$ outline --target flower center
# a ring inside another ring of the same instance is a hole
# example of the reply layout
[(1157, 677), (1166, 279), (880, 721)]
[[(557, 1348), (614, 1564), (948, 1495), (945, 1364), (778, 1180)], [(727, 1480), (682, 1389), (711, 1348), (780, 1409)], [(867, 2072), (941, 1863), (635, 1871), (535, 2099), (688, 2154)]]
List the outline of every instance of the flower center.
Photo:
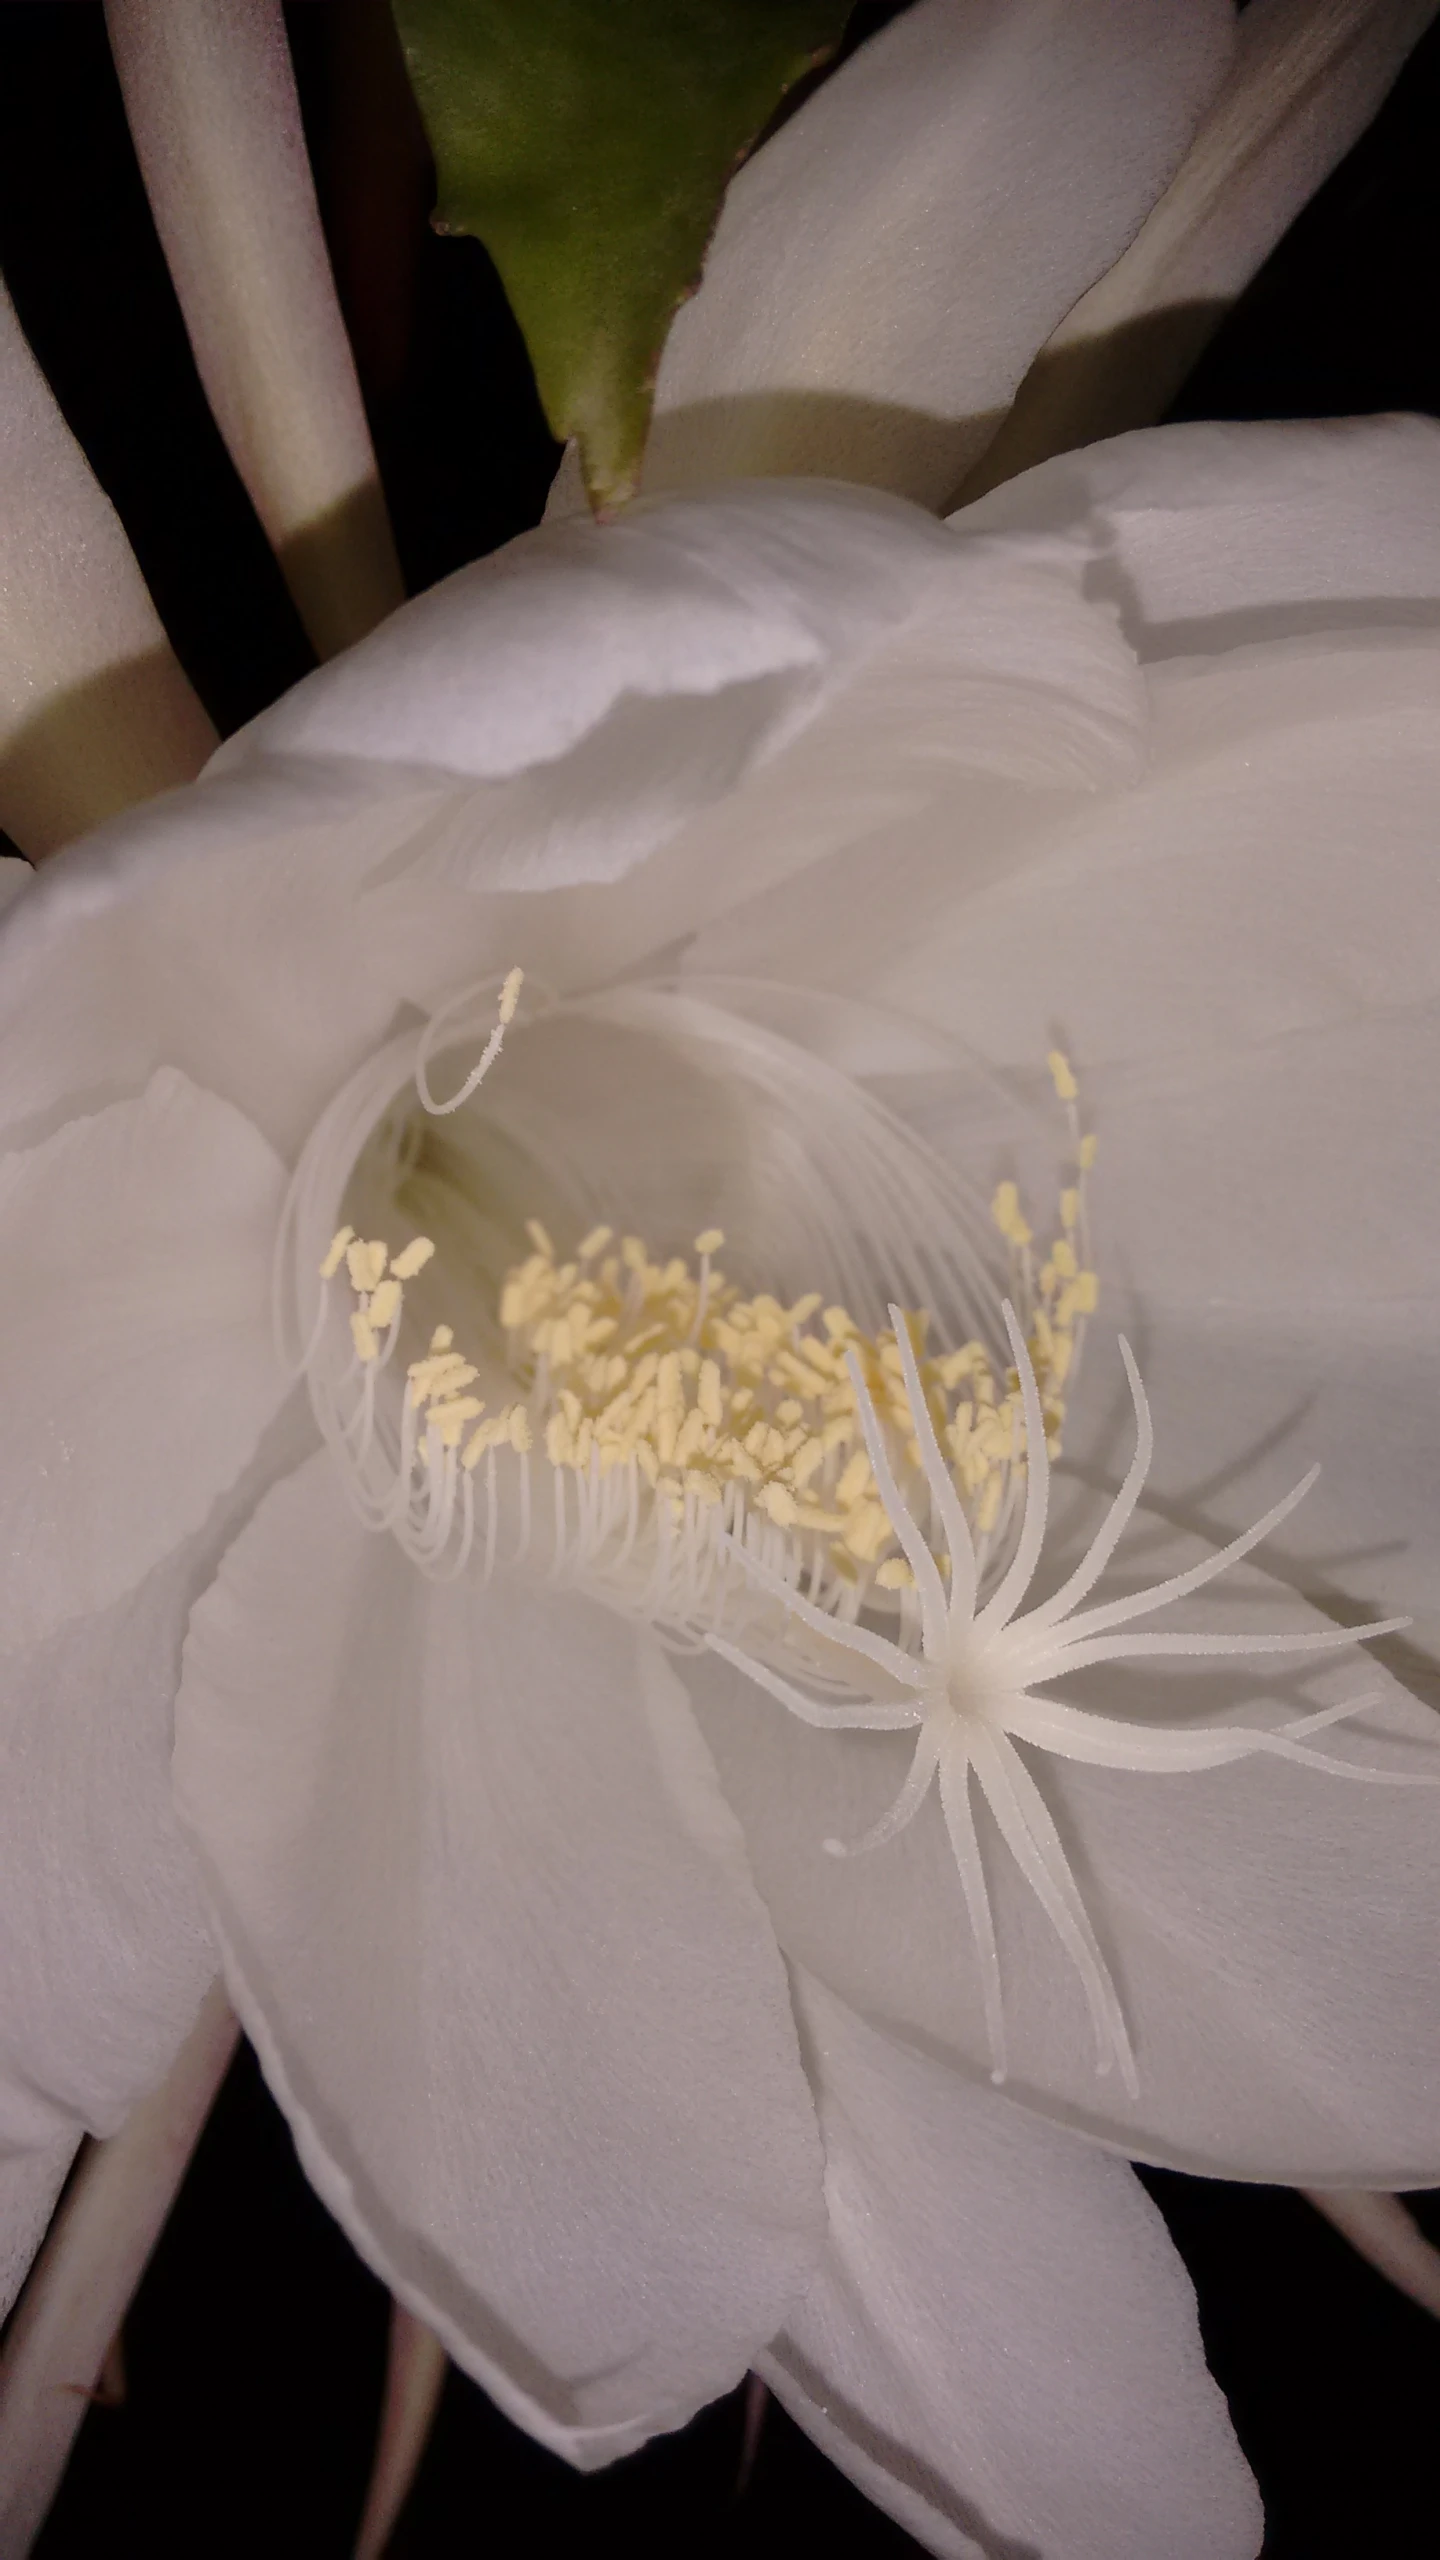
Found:
[[(1154, 1446), (1147, 1404), (1128, 1346), (1120, 1344), (1137, 1418), (1135, 1460), (1079, 1565), (1048, 1599), (1029, 1602), (1047, 1527), (1049, 1473), (1097, 1284), (1085, 1246), (1085, 1186), (1095, 1142), (1080, 1133), (1070, 1064), (1056, 1051), (1048, 1062), (1074, 1146), (1051, 1245), (1039, 1254), (1014, 1180), (999, 1183), (989, 1212), (1008, 1253), (1007, 1362), (975, 1333), (946, 1346), (929, 1312), (890, 1304), (888, 1326), (863, 1322), (821, 1288), (786, 1297), (744, 1286), (721, 1265), (725, 1232), (702, 1227), (688, 1252), (655, 1253), (640, 1235), (593, 1223), (563, 1254), (538, 1218), (524, 1222), (530, 1253), (506, 1262), (462, 1179), (462, 1215), (400, 1247), (341, 1225), (318, 1264), (321, 1297), (302, 1356), (317, 1418), (365, 1524), (392, 1532), (427, 1574), (538, 1572), (650, 1624), (673, 1649), (715, 1652), (809, 1726), (913, 1734), (913, 1753), (899, 1795), (861, 1840), (823, 1844), (844, 1856), (894, 1840), (936, 1790), (973, 1933), (994, 2077), (1008, 2069), (996, 1930), (975, 1794), (1073, 1964), (1091, 2015), (1097, 2067), (1138, 2086), (1122, 2004), (1028, 1753), (1156, 1774), (1211, 1769), (1259, 1753), (1349, 1778), (1392, 1783), (1392, 1774), (1324, 1754), (1312, 1738), (1372, 1702), (1355, 1696), (1277, 1724), (1138, 1722), (1074, 1705), (1055, 1686), (1100, 1663), (1170, 1656), (1323, 1655), (1406, 1623), (1264, 1635), (1134, 1632), (1137, 1622), (1210, 1583), (1278, 1526), (1308, 1489), (1314, 1473), (1231, 1545), (1140, 1593), (1085, 1606), (1140, 1499)], [(756, 1227), (767, 1245), (794, 1195), (803, 1231), (822, 1234), (833, 1191), (843, 1186), (865, 1250), (837, 1231), (834, 1246), (867, 1286), (877, 1241), (937, 1273), (942, 1294), (957, 1255), (977, 1267), (974, 1227), (942, 1160), (817, 1061), (740, 1024), (725, 1059), (784, 1169)], [(428, 1116), (459, 1110), (498, 1055), (521, 983), (512, 971), (479, 1062), (449, 1103), (429, 1091), (426, 1040), (391, 1045), (334, 1100), (296, 1171), (276, 1271), (314, 1224), (382, 1125), (397, 1167), (408, 1161), (409, 1125), (376, 1121), (412, 1073)], [(696, 999), (623, 994), (591, 1009), (591, 1022), (663, 1024), (702, 1049), (719, 1035)], [(574, 1119), (534, 1106), (501, 1141), (551, 1167)]]

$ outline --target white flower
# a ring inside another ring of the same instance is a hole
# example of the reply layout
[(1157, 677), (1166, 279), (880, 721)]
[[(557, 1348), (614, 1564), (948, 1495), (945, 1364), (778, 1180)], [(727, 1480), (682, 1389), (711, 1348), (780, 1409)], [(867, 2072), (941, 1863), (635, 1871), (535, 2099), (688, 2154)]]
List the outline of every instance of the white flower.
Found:
[[(20, 890), (0, 941), (4, 1259), (5, 1966), (0, 2121), (22, 2217), (84, 2123), (108, 2130), (166, 2066), (218, 1958), (317, 2187), (373, 2266), (524, 2425), (583, 2464), (622, 2453), (758, 2364), (817, 2440), (935, 2550), (1246, 2560), (1260, 2531), (1175, 2258), (1122, 2155), (1306, 2185), (1405, 2185), (1437, 2176), (1432, 1757), (1419, 1688), (1434, 1647), (1434, 1389), (1436, 431), (1393, 421), (1354, 429), (1167, 429), (1052, 464), (945, 529), (896, 502), (823, 486), (750, 484), (529, 538), (421, 600), (230, 743), (200, 785), (114, 825)], [(1049, 1257), (1031, 1250), (1057, 1175), (1051, 1051), (1073, 1057), (1101, 1149), (1090, 1202), (1061, 1198)], [(1157, 1415), (1154, 1490), (1142, 1393), (1116, 1398), (1122, 1325)], [(1405, 1615), (1416, 1625), (1362, 1659), (1336, 1633)], [(1038, 1374), (1001, 1329), (1010, 1291)]]

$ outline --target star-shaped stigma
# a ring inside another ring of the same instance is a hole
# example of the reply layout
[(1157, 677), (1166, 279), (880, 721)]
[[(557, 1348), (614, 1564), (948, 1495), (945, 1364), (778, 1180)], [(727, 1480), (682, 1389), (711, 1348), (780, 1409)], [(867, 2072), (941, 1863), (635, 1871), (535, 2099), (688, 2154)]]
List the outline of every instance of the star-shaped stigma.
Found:
[(1135, 1457), (1091, 1544), (1063, 1585), (1034, 1607), (1024, 1608), (1041, 1556), (1048, 1513), (1050, 1473), (1040, 1395), (1021, 1328), (1008, 1302), (1003, 1312), (1023, 1402), (1026, 1496), (1013, 1556), (983, 1601), (972, 1529), (937, 1438), (904, 1316), (890, 1309), (929, 1506), (929, 1536), (901, 1495), (877, 1411), (852, 1360), (852, 1381), (874, 1481), (913, 1580), (913, 1605), (901, 1615), (901, 1642), (870, 1626), (840, 1621), (736, 1543), (747, 1578), (823, 1648), (812, 1674), (830, 1686), (836, 1647), (882, 1673), (891, 1694), (822, 1700), (716, 1632), (707, 1644), (808, 1724), (830, 1730), (915, 1730), (916, 1745), (904, 1783), (887, 1812), (857, 1841), (824, 1843), (841, 1857), (881, 1847), (909, 1825), (935, 1784), (975, 1938), (993, 2080), (1007, 2077), (1005, 2022), (996, 1932), (975, 1817), (972, 1781), (1082, 1981), (1101, 2073), (1116, 2067), (1131, 2098), (1139, 2094), (1135, 2060), (1119, 1996), (1049, 1808), (1019, 1746), (1105, 1767), (1162, 1775), (1203, 1771), (1262, 1752), (1348, 1779), (1421, 1784), (1406, 1773), (1368, 1769), (1314, 1750), (1308, 1737), (1376, 1702), (1370, 1693), (1267, 1729), (1253, 1725), (1156, 1725), (1087, 1710), (1053, 1694), (1057, 1682), (1095, 1665), (1143, 1658), (1322, 1654), (1400, 1629), (1408, 1619), (1293, 1634), (1230, 1635), (1126, 1630), (1216, 1579), (1281, 1524), (1315, 1483), (1317, 1467), (1245, 1533), (1198, 1563), (1136, 1593), (1083, 1608), (1138, 1505), (1154, 1453), (1150, 1410), (1129, 1344), (1119, 1341), (1137, 1419)]

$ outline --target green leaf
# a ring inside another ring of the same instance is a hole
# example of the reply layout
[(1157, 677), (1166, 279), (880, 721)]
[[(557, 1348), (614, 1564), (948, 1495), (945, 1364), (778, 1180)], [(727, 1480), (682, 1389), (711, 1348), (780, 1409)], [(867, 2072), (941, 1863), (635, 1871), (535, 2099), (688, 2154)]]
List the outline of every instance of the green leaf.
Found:
[(577, 437), (591, 505), (606, 512), (632, 495), (649, 419), (656, 367), (675, 308), (694, 286), (727, 182), (788, 87), (835, 48), (852, 0), (391, 0), (420, 109), (438, 165), (438, 224), (480, 237), (495, 262), (530, 351), (544, 408), (557, 437)]

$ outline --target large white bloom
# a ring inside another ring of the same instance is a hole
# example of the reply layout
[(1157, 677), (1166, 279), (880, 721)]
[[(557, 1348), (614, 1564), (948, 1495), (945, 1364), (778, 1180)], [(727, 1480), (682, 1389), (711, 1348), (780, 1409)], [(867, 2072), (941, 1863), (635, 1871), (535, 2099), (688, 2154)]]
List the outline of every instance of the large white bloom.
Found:
[[(230, 743), (200, 785), (116, 823), (19, 890), (0, 940), (4, 1725), (2, 2114), (18, 2256), (81, 2124), (108, 2131), (166, 2066), (218, 1961), (320, 2191), (375, 2268), (524, 2425), (584, 2464), (625, 2451), (759, 2364), (816, 2438), (935, 2550), (1247, 2560), (1260, 2531), (1173, 2253), (1121, 2154), (1307, 2185), (1423, 2183), (1437, 2176), (1434, 1793), (1423, 1680), (1434, 1650), (1435, 800), (1440, 436), (1402, 420), (1346, 429), (1167, 429), (1049, 465), (945, 529), (897, 502), (821, 485), (749, 484), (530, 537), (421, 600)], [(932, 1353), (979, 1341), (1004, 1396), (1006, 1262), (984, 1200), (1004, 1180), (1049, 1212), (1056, 1049), (1074, 1058), (1100, 1148), (1091, 1204), (1101, 1291), (1042, 1544), (1037, 1457), (1007, 1485), (972, 1613), (959, 1501), (926, 1436), (893, 1428), (911, 1351), (874, 1352), (889, 1301), (930, 1312)], [(843, 1303), (873, 1347), (797, 1392), (781, 1433), (850, 1412), (850, 1440), (743, 1490), (667, 1509), (637, 1455), (707, 1402), (736, 1439), (742, 1350), (701, 1358), (729, 1292), (770, 1345)], [(608, 1287), (636, 1386), (645, 1290), (659, 1307), (651, 1415), (607, 1474), (558, 1390)], [(1137, 1424), (1115, 1328), (1129, 1335), (1155, 1418), (1155, 1468), (1119, 1542), (1066, 1588), (1129, 1465)], [(1326, 1474), (1270, 1542), (1217, 1580), (1196, 1571), (1318, 1461)], [(855, 1583), (834, 1520), (863, 1496), (864, 1440), (891, 1534)], [(457, 1112), (427, 1113), (462, 1084), (514, 963), (527, 977), (499, 1061)], [(1245, 1652), (1125, 1657), (1125, 1634), (1245, 1641)], [(657, 1262), (608, 1282), (596, 1225), (644, 1238)], [(1336, 1652), (1336, 1626), (1406, 1613), (1408, 1635)], [(1114, 1603), (1179, 1574), (1188, 1587), (1158, 1618)], [(491, 1458), (478, 1427), (525, 1401), (525, 1424)]]

